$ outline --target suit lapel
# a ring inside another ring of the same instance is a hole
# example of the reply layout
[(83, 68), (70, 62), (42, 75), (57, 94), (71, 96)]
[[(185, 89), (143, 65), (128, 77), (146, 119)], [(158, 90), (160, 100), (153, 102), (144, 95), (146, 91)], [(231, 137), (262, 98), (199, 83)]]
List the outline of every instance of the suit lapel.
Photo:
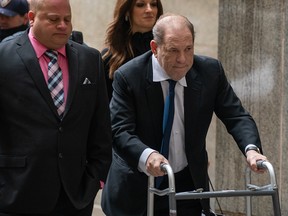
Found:
[(156, 83), (151, 83), (151, 85), (148, 85), (146, 90), (147, 96), (148, 105), (150, 113), (151, 114), (154, 128), (154, 130), (156, 133), (158, 138), (159, 138), (158, 135), (160, 134), (162, 138), (162, 123), (163, 111), (164, 103), (162, 90), (161, 85), (159, 82), (154, 82)]
[(184, 113), (185, 121), (184, 119), (185, 129), (185, 144), (187, 151), (191, 150), (191, 143), (188, 144), (186, 141), (189, 140), (196, 140), (194, 139), (193, 138), (193, 134), (198, 133), (197, 129), (199, 128), (198, 122), (199, 124), (198, 118), (200, 118), (199, 113), (200, 106), (201, 102), (201, 96), (202, 84), (199, 80), (195, 79), (198, 77), (197, 76), (196, 70), (192, 68), (187, 74), (186, 76), (187, 86), (184, 90)]
[(71, 44), (67, 44), (66, 46), (66, 50), (68, 61), (69, 79), (69, 86), (67, 98), (65, 111), (64, 116), (68, 112), (71, 107), (71, 106), (75, 92), (77, 88), (78, 75), (79, 67), (77, 54), (77, 50), (74, 48), (73, 48)]
[[(200, 95), (202, 87), (202, 83), (198, 80), (196, 79), (197, 75), (195, 69), (192, 68), (187, 74), (186, 77), (187, 84), (187, 88), (184, 89), (184, 100), (185, 116), (186, 116), (192, 113), (191, 111), (197, 115), (198, 109), (199, 109), (200, 99)], [(191, 102), (192, 100), (192, 104)]]
[(148, 105), (149, 111), (152, 118), (153, 124), (152, 126), (155, 133), (156, 140), (160, 140), (159, 142), (155, 142), (159, 144), (158, 148), (160, 149), (162, 137), (162, 121), (163, 115), (164, 101), (163, 97), (162, 88), (160, 82), (153, 82), (153, 74), (151, 61), (150, 59), (147, 72), (146, 83), (147, 83), (146, 88), (146, 98)]
[(49, 106), (56, 116), (58, 116), (57, 110), (54, 104), (53, 100), (51, 96), (45, 80), (40, 66), (34, 50), (30, 42), (26, 33), (25, 33), (20, 37), (18, 45), (19, 44), (20, 45), (19, 49), (17, 49), (18, 54), (22, 60), (26, 67), (37, 88)]

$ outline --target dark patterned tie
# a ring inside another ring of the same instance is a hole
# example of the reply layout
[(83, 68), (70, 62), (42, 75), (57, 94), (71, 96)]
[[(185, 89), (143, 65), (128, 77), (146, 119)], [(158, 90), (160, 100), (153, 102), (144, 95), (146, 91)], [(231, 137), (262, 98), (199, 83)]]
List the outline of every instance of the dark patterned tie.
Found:
[[(174, 101), (175, 89), (176, 81), (172, 80), (168, 80), (169, 82), (169, 91), (165, 101), (163, 119), (163, 135), (161, 148), (160, 153), (167, 159), (168, 159), (169, 153), (169, 147), (171, 132), (173, 123), (174, 115)], [(163, 176), (161, 177), (157, 177), (156, 180), (156, 187), (157, 189), (163, 180)]]
[(169, 91), (165, 101), (164, 109), (163, 122), (163, 133), (162, 144), (160, 153), (165, 156), (166, 159), (168, 159), (169, 151), (169, 145), (170, 139), (174, 116), (174, 97), (175, 93), (174, 88), (175, 90), (176, 81), (172, 80), (168, 80), (169, 82)]
[(64, 90), (62, 73), (61, 69), (58, 64), (57, 59), (58, 61), (58, 54), (56, 51), (52, 50), (48, 50), (44, 53), (49, 57), (50, 61), (48, 64), (48, 89), (50, 90), (51, 96), (57, 109), (58, 114), (61, 119), (62, 119), (64, 112), (65, 107), (64, 106)]

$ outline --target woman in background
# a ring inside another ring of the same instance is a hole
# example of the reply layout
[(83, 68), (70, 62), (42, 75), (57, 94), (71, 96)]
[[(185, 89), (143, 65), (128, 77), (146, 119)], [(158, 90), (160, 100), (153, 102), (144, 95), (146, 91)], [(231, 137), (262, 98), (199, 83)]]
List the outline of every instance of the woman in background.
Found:
[(153, 38), (152, 29), (157, 20), (163, 13), (163, 9), (161, 0), (117, 0), (114, 11), (114, 19), (109, 25), (106, 32), (105, 44), (106, 48), (102, 52), (102, 57), (104, 61), (107, 89), (109, 98), (111, 99), (113, 90), (112, 85), (114, 73), (119, 67), (131, 59), (144, 53), (150, 50), (150, 42)]

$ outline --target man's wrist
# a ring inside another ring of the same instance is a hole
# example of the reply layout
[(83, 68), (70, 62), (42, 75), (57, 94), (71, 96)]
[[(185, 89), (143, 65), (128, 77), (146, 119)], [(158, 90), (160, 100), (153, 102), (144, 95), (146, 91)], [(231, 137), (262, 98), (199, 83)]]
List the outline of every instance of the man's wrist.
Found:
[(245, 151), (245, 155), (246, 155), (248, 151), (253, 150), (259, 153), (260, 153), (260, 149), (255, 145), (254, 144), (250, 144), (246, 146)]

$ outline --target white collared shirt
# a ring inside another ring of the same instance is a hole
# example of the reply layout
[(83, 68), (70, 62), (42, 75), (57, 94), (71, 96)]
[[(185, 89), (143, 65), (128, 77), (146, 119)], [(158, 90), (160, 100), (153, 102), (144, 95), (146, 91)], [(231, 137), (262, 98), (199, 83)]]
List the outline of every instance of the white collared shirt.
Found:
[[(188, 163), (187, 158), (185, 152), (185, 141), (184, 118), (184, 87), (187, 87), (186, 77), (181, 78), (176, 84), (175, 89), (175, 95), (174, 102), (175, 106), (174, 119), (171, 134), (169, 148), (169, 153), (168, 160), (170, 165), (175, 173), (180, 171), (186, 167)], [(168, 93), (169, 83), (166, 79), (171, 79), (160, 65), (154, 55), (152, 55), (153, 80), (153, 82), (161, 82), (162, 89), (163, 93), (164, 103)], [(141, 170), (147, 174), (146, 168), (145, 164), (148, 157), (151, 153), (155, 151), (155, 150), (148, 148), (142, 154), (140, 158), (138, 166), (140, 170)]]

